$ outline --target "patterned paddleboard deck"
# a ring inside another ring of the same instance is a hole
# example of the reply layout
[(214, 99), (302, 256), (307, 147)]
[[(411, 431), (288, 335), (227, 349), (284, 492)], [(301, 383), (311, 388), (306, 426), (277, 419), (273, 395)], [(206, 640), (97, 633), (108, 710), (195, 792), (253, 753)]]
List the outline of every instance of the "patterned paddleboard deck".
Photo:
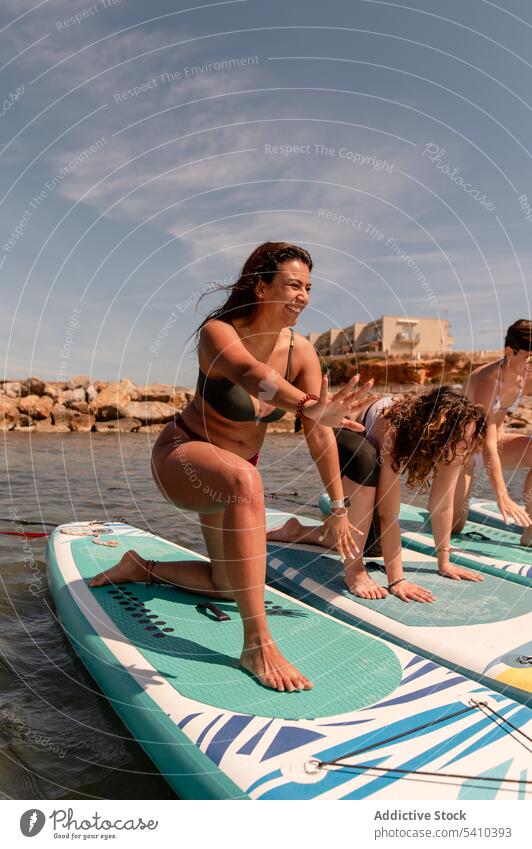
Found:
[[(87, 525), (61, 526), (51, 534), (47, 553), (49, 583), (61, 624), (78, 654), (113, 707), (178, 795), (185, 798), (312, 799), (316, 798), (443, 799), (525, 798), (530, 794), (528, 753), (523, 735), (532, 733), (532, 712), (511, 699), (405, 649), (360, 630), (273, 589), (265, 590), (271, 633), (287, 656), (315, 681), (313, 690), (299, 693), (273, 693), (238, 668), (242, 629), (236, 606), (231, 601), (217, 604), (232, 618), (221, 623), (198, 611), (196, 604), (206, 599), (168, 586), (133, 584), (88, 588), (88, 578), (114, 563), (129, 548), (156, 560), (205, 560), (200, 555), (156, 536), (122, 523), (109, 523), (97, 539), (117, 541), (114, 548), (97, 545)], [(339, 765), (315, 765), (347, 756)]]
[[(405, 603), (393, 596), (378, 600), (367, 600), (353, 596), (345, 586), (340, 558), (318, 546), (286, 546), (272, 541), (268, 547), (268, 576), (288, 592), (299, 586), (304, 587), (297, 597), (312, 604), (318, 599), (333, 607), (335, 615), (378, 634), (384, 634), (404, 645), (493, 687), (522, 702), (532, 704), (532, 592), (526, 587), (486, 573), (481, 582), (453, 581), (439, 576), (435, 557), (413, 550), (403, 550), (403, 565), (406, 578), (428, 588), (437, 600), (431, 604)], [(373, 579), (383, 586), (386, 582), (382, 558), (369, 567)], [(268, 527), (278, 526), (292, 515), (269, 510)], [(320, 524), (311, 519), (305, 519), (306, 523)]]

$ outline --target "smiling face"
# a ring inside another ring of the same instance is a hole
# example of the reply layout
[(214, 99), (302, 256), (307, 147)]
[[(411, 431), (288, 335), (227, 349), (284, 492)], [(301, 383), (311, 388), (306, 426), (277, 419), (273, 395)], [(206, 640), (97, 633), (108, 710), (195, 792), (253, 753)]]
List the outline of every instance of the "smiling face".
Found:
[(532, 356), (528, 350), (517, 350), (506, 346), (505, 351), (505, 356), (510, 368), (518, 374), (523, 375), (527, 370), (531, 371)]
[(283, 262), (279, 265), (279, 269), (269, 284), (261, 280), (257, 285), (256, 290), (258, 302), (268, 314), (268, 318), (283, 326), (290, 326), (296, 323), (302, 310), (308, 305), (311, 287), (309, 267), (301, 260), (294, 259)]

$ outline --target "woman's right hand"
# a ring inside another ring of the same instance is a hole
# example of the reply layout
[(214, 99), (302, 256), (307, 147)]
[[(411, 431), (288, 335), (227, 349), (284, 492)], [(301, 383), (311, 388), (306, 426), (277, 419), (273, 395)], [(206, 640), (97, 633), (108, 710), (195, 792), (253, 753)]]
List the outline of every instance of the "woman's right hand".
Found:
[(321, 425), (331, 427), (342, 427), (357, 431), (365, 431), (364, 426), (348, 418), (349, 415), (355, 415), (364, 406), (379, 398), (378, 394), (369, 394), (373, 384), (373, 379), (369, 380), (362, 388), (358, 389), (359, 375), (355, 375), (334, 395), (329, 400), (328, 389), (328, 377), (324, 375), (322, 381), (319, 400), (315, 402), (306, 404), (303, 409), (303, 416)]

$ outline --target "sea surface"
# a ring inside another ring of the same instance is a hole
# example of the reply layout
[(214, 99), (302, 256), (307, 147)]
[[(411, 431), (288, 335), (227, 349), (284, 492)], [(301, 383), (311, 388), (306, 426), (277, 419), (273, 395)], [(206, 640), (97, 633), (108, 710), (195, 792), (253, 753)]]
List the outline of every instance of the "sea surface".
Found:
[[(45, 551), (46, 539), (25, 540), (19, 537), (0, 535), (1, 594), (0, 598), (0, 798), (23, 799), (80, 799), (84, 798), (145, 799), (172, 799), (176, 796), (126, 729), (77, 657), (59, 625), (46, 584)], [(205, 547), (195, 514), (183, 514), (162, 498), (150, 475), (150, 454), (155, 435), (141, 434), (45, 434), (31, 435), (10, 433), (4, 440), (1, 458), (0, 531), (14, 530), (9, 518), (30, 519), (55, 524), (80, 520), (109, 520), (119, 515), (133, 524), (205, 554)], [(259, 465), (267, 494), (267, 505), (320, 518), (316, 501), (323, 487), (302, 437), (289, 434), (272, 434), (266, 438)], [(524, 472), (515, 473), (509, 487), (512, 497), (521, 500)], [(489, 497), (490, 489), (482, 472), (476, 483), (475, 496)], [(424, 505), (427, 498), (402, 491), (404, 500)], [(43, 530), (36, 525), (27, 530)]]

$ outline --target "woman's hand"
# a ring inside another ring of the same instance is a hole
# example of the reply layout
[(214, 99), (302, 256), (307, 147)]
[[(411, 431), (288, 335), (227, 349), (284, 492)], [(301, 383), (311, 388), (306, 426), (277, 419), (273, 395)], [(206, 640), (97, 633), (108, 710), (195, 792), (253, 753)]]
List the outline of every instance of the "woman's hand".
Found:
[(321, 543), (327, 537), (331, 537), (330, 546), (336, 548), (343, 562), (360, 554), (359, 549), (354, 540), (352, 531), (362, 536), (362, 532), (353, 526), (349, 521), (346, 508), (341, 508), (342, 512), (337, 514), (334, 510), (324, 521), (319, 539)]
[(436, 600), (435, 599), (434, 595), (428, 590), (414, 583), (411, 583), (407, 581), (401, 581), (393, 586), (389, 591), (393, 595), (399, 598), (403, 601), (407, 603), (411, 600), (422, 603), (430, 603)]
[(512, 500), (506, 491), (497, 497), (497, 503), (505, 524), (509, 524), (512, 520), (516, 524), (526, 528), (532, 525), (532, 520), (524, 508)]
[(458, 566), (449, 563), (438, 567), (439, 574), (452, 580), (458, 581), (463, 580), (471, 581), (475, 582), (482, 581), (483, 577), (480, 573), (468, 570)]
[(364, 426), (346, 417), (350, 415), (355, 415), (362, 407), (378, 398), (378, 394), (369, 394), (373, 384), (373, 380), (369, 380), (361, 389), (357, 388), (360, 375), (355, 375), (348, 383), (329, 399), (328, 392), (328, 377), (324, 375), (321, 386), (319, 400), (315, 402), (306, 404), (303, 409), (303, 416), (324, 426), (333, 427), (343, 427), (358, 431), (364, 431)]

